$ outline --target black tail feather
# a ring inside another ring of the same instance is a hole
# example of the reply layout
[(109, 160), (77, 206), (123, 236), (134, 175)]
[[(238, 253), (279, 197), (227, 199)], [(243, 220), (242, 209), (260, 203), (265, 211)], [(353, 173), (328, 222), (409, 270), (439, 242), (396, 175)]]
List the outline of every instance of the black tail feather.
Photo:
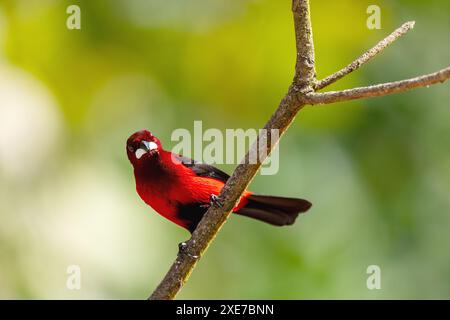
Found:
[(294, 223), (299, 214), (307, 211), (312, 205), (309, 201), (302, 199), (290, 198), (271, 196), (251, 195), (248, 199), (248, 203), (236, 213), (245, 216), (252, 218), (274, 225), (279, 226), (290, 225)]

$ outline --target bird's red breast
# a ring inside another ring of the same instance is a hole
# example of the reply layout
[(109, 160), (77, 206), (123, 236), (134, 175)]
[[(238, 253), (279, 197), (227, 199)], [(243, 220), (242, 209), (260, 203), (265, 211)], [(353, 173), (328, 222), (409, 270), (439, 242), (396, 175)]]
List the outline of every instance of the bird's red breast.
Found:
[[(142, 200), (160, 214), (171, 221), (189, 230), (189, 221), (184, 217), (179, 215), (180, 208), (191, 205), (202, 204), (207, 207), (211, 200), (211, 195), (219, 195), (225, 183), (215, 177), (201, 176), (196, 173), (189, 164), (182, 161), (194, 163), (191, 159), (184, 158), (171, 152), (162, 149), (157, 149), (157, 154), (145, 159), (141, 163), (134, 166), (134, 172), (137, 191)], [(233, 211), (237, 211), (246, 204), (246, 199), (251, 193), (246, 191), (240, 201)]]

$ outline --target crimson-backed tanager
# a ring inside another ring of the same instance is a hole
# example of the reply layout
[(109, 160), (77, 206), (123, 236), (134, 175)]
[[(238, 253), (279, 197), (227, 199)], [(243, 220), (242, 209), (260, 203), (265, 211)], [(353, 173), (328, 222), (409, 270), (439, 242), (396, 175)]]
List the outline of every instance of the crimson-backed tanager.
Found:
[[(126, 148), (128, 157), (134, 169), (137, 192), (143, 201), (164, 217), (189, 231), (193, 232), (213, 201), (217, 201), (218, 196), (229, 177), (226, 173), (210, 165), (197, 162), (189, 158), (164, 150), (159, 139), (146, 130), (142, 130), (135, 133), (128, 138)], [(306, 212), (312, 205), (307, 200), (292, 198), (256, 195), (249, 191), (245, 191), (238, 204), (234, 208), (232, 212), (278, 226), (290, 225), (294, 223), (299, 213)]]

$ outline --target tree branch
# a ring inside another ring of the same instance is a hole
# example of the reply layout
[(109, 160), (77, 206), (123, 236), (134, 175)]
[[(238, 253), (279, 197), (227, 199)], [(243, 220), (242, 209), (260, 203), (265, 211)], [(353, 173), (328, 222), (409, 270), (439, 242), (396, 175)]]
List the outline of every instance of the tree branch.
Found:
[[(299, 110), (307, 104), (322, 104), (385, 95), (445, 81), (449, 77), (450, 67), (429, 75), (401, 81), (334, 92), (315, 93), (313, 89), (320, 89), (338, 80), (355, 70), (378, 54), (403, 34), (413, 27), (413, 23), (409, 22), (404, 25), (348, 66), (329, 77), (315, 83), (314, 47), (313, 43), (309, 4), (309, 0), (292, 0), (292, 6), (296, 39), (297, 56), (294, 79), (286, 95), (264, 128), (270, 135), (271, 129), (279, 129), (279, 135), (274, 139), (270, 138), (264, 134), (260, 134), (223, 188), (219, 197), (220, 207), (216, 204), (210, 207), (183, 249), (179, 253), (175, 261), (164, 278), (148, 299), (173, 299), (185, 283), (197, 263), (220, 230), (243, 193), (256, 174), (262, 163), (278, 142), (281, 137), (295, 118)], [(262, 153), (265, 157), (260, 157), (261, 151), (257, 147), (262, 145), (266, 145), (266, 151)], [(249, 164), (251, 159), (257, 159), (257, 164)], [(266, 143), (259, 143), (267, 139)]]
[(322, 80), (317, 81), (314, 86), (314, 90), (319, 90), (324, 88), (337, 81), (352, 72), (360, 68), (360, 67), (374, 58), (385, 49), (402, 36), (414, 28), (415, 21), (411, 21), (405, 23), (369, 50), (367, 51), (354, 61), (342, 69), (327, 77)]
[(422, 87), (445, 82), (450, 76), (450, 67), (446, 68), (430, 74), (404, 80), (374, 85), (365, 87), (361, 87), (339, 91), (333, 91), (322, 93), (309, 93), (306, 97), (308, 104), (327, 104), (364, 98), (384, 96), (389, 94), (407, 91), (415, 88)]
[(294, 77), (293, 84), (299, 87), (309, 88), (312, 87), (312, 83), (315, 79), (316, 74), (315, 69), (314, 47), (311, 23), (309, 1), (299, 0), (292, 0), (292, 8), (294, 19), (294, 24), (296, 39), (297, 58), (296, 61), (295, 73)]
[[(253, 157), (254, 153), (258, 154), (259, 141), (267, 139), (267, 154), (268, 156), (278, 142), (278, 139), (273, 145), (266, 135), (260, 135), (253, 144), (250, 150), (235, 170), (223, 188), (219, 197), (222, 206), (211, 206), (193, 233), (184, 250), (178, 254), (177, 258), (162, 281), (151, 295), (149, 299), (173, 299), (185, 283), (196, 264), (215, 237), (245, 190), (257, 172), (265, 158)], [(314, 46), (312, 40), (312, 32), (309, 14), (309, 0), (293, 0), (294, 26), (295, 24), (297, 47), (299, 51), (297, 57), (296, 71), (293, 84), (275, 112), (265, 126), (269, 133), (271, 129), (278, 129), (280, 138), (294, 119), (299, 110), (306, 104), (297, 98), (297, 92), (308, 91), (313, 81), (314, 73)], [(249, 159), (258, 159), (257, 164), (250, 164)]]

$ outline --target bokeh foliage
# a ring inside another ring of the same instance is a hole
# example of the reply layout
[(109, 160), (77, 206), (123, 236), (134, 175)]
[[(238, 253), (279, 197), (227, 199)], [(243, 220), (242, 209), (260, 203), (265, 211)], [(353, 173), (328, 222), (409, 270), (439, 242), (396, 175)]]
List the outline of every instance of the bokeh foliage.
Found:
[[(188, 233), (158, 216), (137, 197), (124, 143), (130, 133), (142, 128), (149, 128), (170, 148), (170, 134), (175, 128), (192, 128), (194, 120), (202, 120), (205, 128), (258, 128), (264, 125), (284, 94), (294, 72), (295, 50), (290, 1), (268, 0), (76, 0), (0, 0), (0, 88), (0, 216), (0, 298), (144, 298), (155, 287), (174, 259), (178, 243), (187, 239)], [(448, 84), (387, 97), (304, 109), (280, 144), (280, 172), (274, 176), (257, 176), (251, 188), (260, 193), (304, 197), (315, 204), (293, 227), (278, 229), (237, 216), (229, 220), (183, 290), (180, 298), (369, 298), (450, 298), (450, 147), (450, 117)], [(323, 77), (343, 66), (407, 20), (416, 20), (416, 28), (368, 65), (332, 87), (334, 89), (400, 79), (446, 67), (450, 51), (448, 39), (450, 2), (443, 0), (421, 1), (311, 0), (318, 76)], [(82, 290), (66, 290), (66, 267), (72, 264), (81, 265)], [(382, 30), (366, 29), (367, 5), (377, 3), (382, 8)], [(366, 266), (378, 264), (382, 271), (382, 290), (366, 289)], [(66, 29), (66, 7), (78, 3), (82, 13), (82, 30)], [(221, 166), (230, 173), (234, 166)]]

